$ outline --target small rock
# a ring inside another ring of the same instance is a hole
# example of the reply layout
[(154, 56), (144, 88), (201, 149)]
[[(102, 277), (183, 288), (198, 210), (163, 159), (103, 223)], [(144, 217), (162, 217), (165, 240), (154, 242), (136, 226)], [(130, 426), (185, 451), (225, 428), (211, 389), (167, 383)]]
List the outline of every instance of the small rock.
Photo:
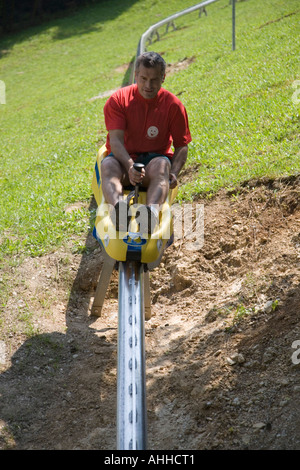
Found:
[(264, 364), (272, 362), (275, 358), (277, 354), (277, 350), (276, 349), (272, 347), (268, 347), (265, 351), (263, 355), (263, 359), (262, 360)]
[(272, 312), (273, 308), (273, 302), (271, 299), (269, 302), (268, 300), (264, 306), (264, 312), (267, 313), (267, 314)]
[(244, 356), (240, 353), (236, 353), (233, 357), (232, 355), (232, 359), (236, 361), (237, 363), (241, 364), (245, 362), (245, 360)]
[(245, 435), (243, 436), (242, 437), (242, 441), (244, 445), (249, 445), (250, 443), (251, 438), (250, 437), (249, 435)]
[(235, 353), (226, 359), (228, 364), (231, 365), (238, 364), (236, 363), (241, 364), (245, 362), (245, 360), (244, 356), (240, 353)]
[(284, 386), (288, 385), (289, 383), (288, 379), (284, 378), (280, 380), (280, 384)]
[(279, 404), (280, 407), (282, 407), (286, 406), (289, 402), (289, 398), (284, 398), (286, 399), (281, 400)]
[(215, 355), (216, 357), (220, 355), (222, 352), (221, 348), (220, 350), (218, 350), (214, 353), (214, 357)]
[(229, 365), (233, 365), (236, 363), (229, 357), (228, 358), (227, 356), (226, 361)]
[(178, 292), (187, 288), (191, 286), (192, 284), (192, 280), (188, 278), (188, 277), (184, 270), (177, 268), (176, 268), (172, 274), (172, 280), (176, 291)]
[(258, 430), (262, 429), (266, 427), (266, 423), (262, 422), (258, 422), (258, 423), (253, 424), (252, 428), (253, 426), (253, 428)]
[(201, 389), (197, 387), (194, 387), (191, 391), (191, 396), (195, 397), (200, 396), (201, 396)]

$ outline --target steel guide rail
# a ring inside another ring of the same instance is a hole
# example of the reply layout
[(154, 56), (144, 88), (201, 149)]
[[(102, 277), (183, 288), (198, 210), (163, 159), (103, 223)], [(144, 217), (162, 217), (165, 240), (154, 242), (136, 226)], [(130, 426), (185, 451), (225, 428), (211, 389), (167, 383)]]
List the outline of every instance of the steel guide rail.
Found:
[[(117, 450), (145, 450), (147, 446), (147, 423), (146, 400), (145, 346), (144, 342), (145, 332), (144, 323), (145, 317), (144, 294), (144, 264), (132, 261), (118, 263), (119, 275), (119, 288), (118, 337), (117, 389)], [(207, 0), (191, 7), (176, 13), (153, 25), (144, 32), (139, 41), (136, 57), (146, 51), (146, 43), (152, 33), (162, 26), (169, 23), (182, 16), (214, 3), (219, 0)], [(230, 0), (232, 4), (232, 37), (233, 51), (235, 48), (235, 0)], [(129, 81), (134, 84), (134, 67)]]
[(144, 266), (137, 262), (119, 262), (119, 291), (118, 346), (117, 391), (117, 450), (145, 450), (147, 446), (146, 401), (145, 356), (144, 331), (144, 281), (143, 277)]

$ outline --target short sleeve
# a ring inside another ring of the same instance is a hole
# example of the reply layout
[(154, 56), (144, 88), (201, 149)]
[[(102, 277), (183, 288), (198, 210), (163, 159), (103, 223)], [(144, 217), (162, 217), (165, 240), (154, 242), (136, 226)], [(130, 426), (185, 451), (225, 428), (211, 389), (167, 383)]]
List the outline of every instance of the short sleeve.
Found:
[(170, 124), (170, 129), (173, 141), (173, 144), (175, 148), (184, 146), (191, 142), (192, 139), (190, 134), (188, 118), (186, 110), (183, 104), (181, 102), (172, 105), (171, 119)]
[(117, 129), (126, 130), (126, 120), (124, 111), (122, 106), (117, 96), (112, 95), (107, 101), (104, 107), (104, 112), (105, 124), (108, 131)]

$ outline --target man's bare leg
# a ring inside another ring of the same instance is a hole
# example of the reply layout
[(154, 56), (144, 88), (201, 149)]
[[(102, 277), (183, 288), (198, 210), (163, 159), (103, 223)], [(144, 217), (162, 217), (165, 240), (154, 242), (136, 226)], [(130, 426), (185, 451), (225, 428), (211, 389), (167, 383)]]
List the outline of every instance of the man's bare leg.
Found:
[(160, 157), (156, 157), (149, 162), (149, 163), (146, 167), (146, 172), (142, 182), (143, 186), (147, 187), (147, 193), (146, 206), (141, 207), (138, 212), (142, 231), (148, 231), (148, 233), (152, 233), (159, 220), (160, 207), (165, 201), (168, 195), (169, 187), (170, 162), (166, 158)]
[(112, 221), (115, 226), (117, 231), (127, 231), (130, 218), (128, 215), (128, 209), (127, 202), (123, 200), (123, 184), (127, 185), (129, 184), (129, 180), (125, 173), (121, 164), (113, 157), (106, 157), (102, 162), (101, 166), (102, 180), (102, 189), (105, 200), (110, 206), (110, 216)]
[[(113, 157), (106, 157), (102, 162), (101, 167), (102, 179), (101, 183), (104, 197), (107, 203), (115, 206), (122, 196), (123, 192), (123, 182), (125, 178), (124, 171), (120, 163)], [(124, 183), (129, 185), (129, 181)]]
[[(146, 172), (141, 185), (147, 188), (147, 198), (146, 203), (148, 207), (140, 208), (138, 219), (144, 228), (143, 231), (151, 231), (159, 220), (159, 211), (160, 207), (165, 201), (168, 195), (169, 187), (170, 162), (166, 158), (160, 157), (155, 157), (146, 167)], [(122, 227), (126, 227), (127, 221), (127, 215), (126, 204), (122, 201), (123, 189), (123, 184), (128, 185), (129, 181), (128, 177), (125, 173), (120, 163), (113, 157), (106, 157), (102, 162), (101, 170), (102, 172), (102, 189), (105, 200), (114, 207), (116, 207), (118, 213), (110, 215), (121, 223)], [(150, 207), (152, 212), (147, 211)], [(120, 208), (122, 213), (119, 212)]]
[(146, 167), (146, 173), (142, 184), (147, 187), (147, 205), (152, 206), (162, 205), (165, 201), (167, 197), (169, 189), (169, 177), (171, 165), (169, 161), (165, 158), (161, 157), (157, 157), (152, 159)]

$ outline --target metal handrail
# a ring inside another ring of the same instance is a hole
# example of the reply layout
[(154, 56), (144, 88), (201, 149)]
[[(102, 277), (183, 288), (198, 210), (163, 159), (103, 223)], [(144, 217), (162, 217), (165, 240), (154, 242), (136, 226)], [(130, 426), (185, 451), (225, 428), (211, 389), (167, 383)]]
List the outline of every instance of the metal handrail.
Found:
[(198, 4), (176, 13), (153, 25), (148, 28), (142, 35), (139, 43), (138, 50), (138, 55), (143, 53), (145, 51), (147, 38), (148, 39), (152, 33), (160, 27), (173, 21), (178, 18), (182, 16), (193, 12), (210, 4), (214, 3), (219, 0), (207, 0), (203, 2)]
[(207, 0), (172, 15), (159, 22), (154, 24), (147, 29), (142, 35), (140, 39), (138, 44), (137, 51), (133, 67), (132, 68), (129, 82), (134, 84), (135, 63), (138, 56), (143, 53), (146, 49), (146, 42), (155, 31), (160, 27), (166, 24), (172, 23), (176, 19), (182, 16), (200, 9), (210, 4), (214, 3), (219, 0)]
[[(174, 14), (149, 27), (142, 35), (140, 39), (138, 44), (136, 57), (131, 72), (130, 79), (130, 83), (134, 83), (134, 79), (135, 67), (136, 58), (146, 50), (146, 42), (157, 29), (162, 26), (166, 24), (168, 25), (173, 23), (174, 20), (184, 15), (191, 13), (217, 1), (219, 0), (207, 0), (205, 1)], [(229, 4), (232, 4), (232, 50), (235, 50), (235, 4), (237, 0), (229, 0)]]

